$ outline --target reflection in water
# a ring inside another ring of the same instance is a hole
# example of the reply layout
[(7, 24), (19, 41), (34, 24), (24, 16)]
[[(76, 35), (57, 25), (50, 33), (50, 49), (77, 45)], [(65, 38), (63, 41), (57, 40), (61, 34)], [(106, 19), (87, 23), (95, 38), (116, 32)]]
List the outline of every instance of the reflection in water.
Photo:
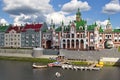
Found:
[[(32, 67), (32, 63), (26, 62), (10, 61), (0, 61), (0, 80), (120, 80), (120, 68), (118, 67), (106, 67), (99, 71), (83, 71), (77, 70), (79, 71), (74, 70), (70, 70), (66, 69), (64, 70), (60, 68), (50, 68), (34, 69)], [(55, 74), (57, 72), (58, 72), (62, 75), (60, 77), (56, 77)]]

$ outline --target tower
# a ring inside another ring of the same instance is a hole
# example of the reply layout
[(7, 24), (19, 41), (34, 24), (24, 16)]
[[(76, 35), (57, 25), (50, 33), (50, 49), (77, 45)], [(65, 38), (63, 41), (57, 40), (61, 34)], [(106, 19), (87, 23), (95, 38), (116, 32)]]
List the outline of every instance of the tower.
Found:
[(112, 26), (110, 22), (110, 18), (108, 18), (108, 21), (106, 26), (106, 30), (104, 31), (108, 32), (111, 32), (112, 30)]
[(55, 23), (54, 25), (53, 20), (51, 20), (50, 29), (51, 30), (53, 31), (55, 28)]
[(78, 10), (76, 14), (76, 21), (80, 21), (81, 19), (81, 15), (79, 7)]
[(64, 28), (64, 22), (62, 20), (62, 26), (61, 24), (62, 32), (62, 36), (63, 38)]

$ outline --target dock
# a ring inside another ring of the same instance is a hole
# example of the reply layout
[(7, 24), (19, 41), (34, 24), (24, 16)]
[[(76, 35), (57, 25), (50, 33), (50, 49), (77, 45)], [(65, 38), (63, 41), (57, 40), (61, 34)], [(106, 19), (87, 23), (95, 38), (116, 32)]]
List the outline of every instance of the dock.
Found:
[(66, 69), (77, 70), (82, 70), (80, 71), (84, 70), (88, 70), (90, 71), (93, 70), (98, 71), (102, 68), (89, 66), (88, 67), (84, 66), (77, 66), (65, 64), (62, 64), (61, 67), (62, 69)]

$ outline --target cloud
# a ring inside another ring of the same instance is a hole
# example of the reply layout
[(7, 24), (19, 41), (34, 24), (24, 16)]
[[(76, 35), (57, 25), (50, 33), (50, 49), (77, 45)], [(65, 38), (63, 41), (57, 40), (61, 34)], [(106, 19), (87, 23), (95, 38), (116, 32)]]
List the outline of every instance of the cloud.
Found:
[(102, 11), (104, 12), (102, 13), (112, 14), (116, 14), (114, 13), (120, 12), (120, 4), (119, 0), (110, 0), (112, 1), (104, 6)]
[(96, 24), (100, 26), (102, 26), (103, 29), (105, 29), (106, 24), (107, 26), (108, 20), (101, 21), (99, 20), (95, 22), (97, 23)]
[(29, 22), (27, 23), (36, 22), (45, 21), (46, 18), (45, 15), (50, 13), (54, 12), (54, 10), (52, 6), (52, 5), (49, 4), (50, 0), (4, 0), (3, 3), (4, 1), (4, 5), (3, 10), (9, 14), (14, 18), (14, 22), (15, 24), (20, 23), (24, 23)]
[(8, 23), (5, 19), (1, 18), (0, 19), (0, 24), (8, 24)]
[(47, 17), (47, 20), (46, 20), (48, 24), (50, 24), (52, 19), (53, 21), (56, 25), (60, 25), (60, 21), (61, 23), (63, 20), (64, 24), (68, 25), (66, 24), (69, 24), (70, 21), (75, 19), (75, 16), (64, 16), (66, 15), (62, 12), (56, 12), (49, 14), (45, 17)]
[(30, 14), (31, 13), (32, 14), (37, 12), (48, 13), (53, 11), (53, 9), (51, 5), (49, 3), (50, 0), (38, 0), (40, 1), (36, 0), (4, 0), (4, 6), (3, 10), (10, 14), (14, 15), (18, 15), (22, 13), (23, 14)]
[(45, 20), (45, 16), (44, 16), (41, 14), (37, 15), (39, 14), (29, 15), (27, 15), (21, 14), (17, 16), (13, 16), (14, 18), (14, 25), (19, 25), (27, 23), (31, 23), (36, 22), (34, 23), (44, 22)]
[(90, 10), (91, 7), (90, 7), (86, 1), (84, 2), (76, 0), (71, 0), (71, 1), (63, 5), (61, 10), (65, 12), (66, 12), (70, 13), (76, 11), (79, 7), (81, 11), (85, 11)]

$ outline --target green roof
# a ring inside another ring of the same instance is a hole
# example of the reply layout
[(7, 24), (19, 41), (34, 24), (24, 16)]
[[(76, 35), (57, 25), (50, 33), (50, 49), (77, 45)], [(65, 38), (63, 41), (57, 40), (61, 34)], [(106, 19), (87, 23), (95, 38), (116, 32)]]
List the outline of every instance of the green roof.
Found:
[(4, 25), (0, 25), (0, 32), (5, 32), (7, 30), (9, 26), (6, 25), (2, 26)]
[(59, 27), (54, 30), (57, 32), (58, 32), (62, 31), (62, 27)]
[[(86, 21), (84, 20), (79, 20), (81, 21), (76, 21), (76, 30), (80, 30), (81, 29), (84, 30), (84, 26), (86, 25)], [(80, 27), (81, 27), (82, 28), (80, 28)]]
[(102, 27), (100, 27), (99, 32), (102, 33), (103, 31)]
[(97, 26), (96, 23), (95, 24), (89, 25), (88, 24), (87, 30), (95, 30), (93, 29)]
[(114, 29), (113, 32), (120, 32), (120, 29)]
[(64, 27), (64, 32), (66, 32), (70, 31), (70, 25)]

